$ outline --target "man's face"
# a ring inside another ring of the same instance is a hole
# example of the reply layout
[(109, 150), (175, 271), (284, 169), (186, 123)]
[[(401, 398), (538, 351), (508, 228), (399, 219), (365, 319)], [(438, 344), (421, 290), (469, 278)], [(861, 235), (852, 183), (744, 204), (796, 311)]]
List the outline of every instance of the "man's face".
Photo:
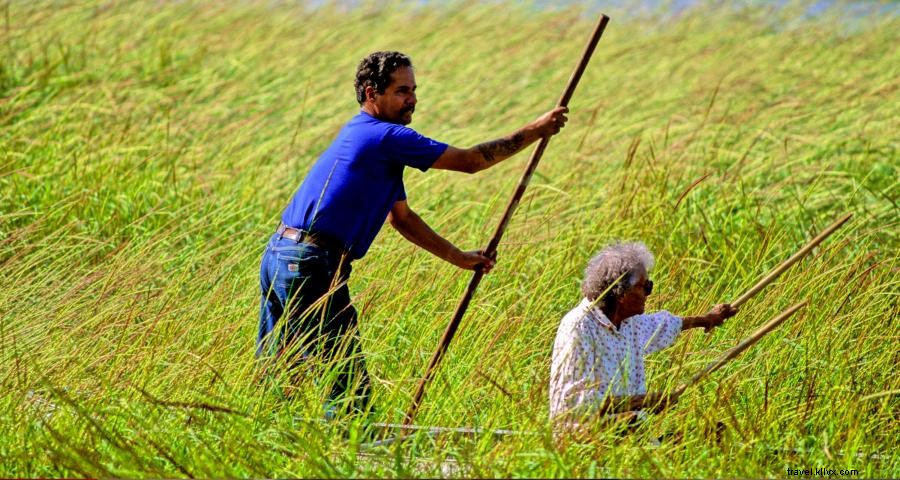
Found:
[(391, 81), (382, 94), (375, 92), (371, 87), (367, 87), (367, 96), (372, 105), (376, 117), (382, 120), (407, 126), (412, 120), (412, 116), (417, 102), (415, 77), (412, 68), (406, 67), (400, 67), (391, 74)]

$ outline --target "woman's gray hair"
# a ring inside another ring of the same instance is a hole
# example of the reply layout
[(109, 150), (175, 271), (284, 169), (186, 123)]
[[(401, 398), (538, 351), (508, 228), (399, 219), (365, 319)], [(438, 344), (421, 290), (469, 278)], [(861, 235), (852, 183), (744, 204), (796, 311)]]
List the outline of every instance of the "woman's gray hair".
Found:
[[(585, 276), (581, 288), (585, 298), (593, 302), (609, 290), (616, 298), (620, 297), (637, 283), (640, 273), (650, 272), (654, 264), (654, 257), (643, 242), (632, 242), (628, 243), (616, 242), (606, 247), (590, 260), (585, 270)], [(602, 300), (595, 304), (601, 308), (605, 307)]]

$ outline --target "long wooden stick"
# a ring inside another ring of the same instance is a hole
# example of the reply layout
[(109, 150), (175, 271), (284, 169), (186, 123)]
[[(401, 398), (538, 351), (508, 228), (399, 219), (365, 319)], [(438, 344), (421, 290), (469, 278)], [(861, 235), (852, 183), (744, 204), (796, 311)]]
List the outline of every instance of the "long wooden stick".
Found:
[(744, 303), (755, 295), (769, 284), (778, 278), (781, 274), (798, 261), (804, 257), (815, 247), (823, 241), (852, 217), (852, 213), (848, 213), (837, 220), (809, 242), (802, 248), (792, 256), (779, 265), (738, 298), (731, 303), (731, 305), (737, 307)]
[[(739, 297), (730, 304), (737, 307), (743, 304), (776, 279), (785, 271), (805, 256), (813, 249), (832, 234), (852, 217), (852, 213), (848, 213), (838, 219), (825, 229), (793, 255), (775, 268)], [(671, 395), (676, 399), (690, 386), (719, 368), (748, 348), (806, 304), (804, 301), (792, 307), (764, 325), (741, 343), (725, 353), (722, 357), (694, 376), (689, 382), (678, 387)]]
[(674, 390), (671, 394), (674, 400), (681, 396), (687, 388), (697, 383), (702, 379), (719, 369), (731, 360), (756, 343), (768, 333), (778, 326), (798, 310), (806, 305), (807, 301), (804, 300), (786, 310), (765, 324), (752, 334), (737, 345), (725, 352), (722, 356), (695, 375), (686, 383), (681, 385)]
[[(461, 320), (465, 313), (477, 287), (483, 276), (483, 272), (479, 269), (474, 272), (466, 291), (459, 303), (431, 359), (424, 375), (418, 385), (411, 405), (406, 413), (404, 424), (408, 425), (412, 423), (424, 395), (425, 389), (453, 338)], [(485, 256), (493, 257), (505, 230), (549, 142), (549, 137), (543, 137), (531, 155), (529, 162), (514, 194), (507, 207), (503, 217), (487, 247), (484, 251)], [(601, 15), (590, 39), (586, 46), (579, 62), (569, 79), (568, 83), (557, 105), (562, 106), (567, 106), (602, 34), (609, 20), (606, 15)]]

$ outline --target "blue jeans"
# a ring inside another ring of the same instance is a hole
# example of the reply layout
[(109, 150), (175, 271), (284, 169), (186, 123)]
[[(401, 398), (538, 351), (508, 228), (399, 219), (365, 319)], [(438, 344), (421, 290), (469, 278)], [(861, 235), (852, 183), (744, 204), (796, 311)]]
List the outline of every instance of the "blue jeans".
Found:
[[(343, 258), (341, 253), (306, 243), (298, 243), (275, 233), (266, 247), (261, 263), (260, 276), (261, 301), (256, 355), (258, 359), (275, 359), (296, 372), (308, 359), (317, 358), (332, 366), (336, 375), (330, 392), (328, 409), (336, 407), (345, 411), (363, 411), (369, 404), (369, 379), (357, 334), (357, 312), (351, 303), (347, 281), (351, 270), (349, 258)], [(354, 386), (353, 398), (347, 398), (347, 391)]]

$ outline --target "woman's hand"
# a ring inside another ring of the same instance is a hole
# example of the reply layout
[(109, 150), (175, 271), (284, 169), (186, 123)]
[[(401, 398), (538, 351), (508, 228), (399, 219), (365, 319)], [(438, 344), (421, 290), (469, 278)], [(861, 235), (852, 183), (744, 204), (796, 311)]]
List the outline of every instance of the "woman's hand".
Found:
[(642, 408), (650, 412), (659, 413), (667, 407), (677, 402), (677, 397), (672, 395), (655, 392), (651, 392), (644, 395), (642, 401)]
[(722, 325), (726, 319), (733, 317), (738, 312), (738, 308), (726, 303), (727, 304), (719, 304), (715, 306), (705, 315), (706, 321), (705, 329), (708, 333), (712, 328)]

